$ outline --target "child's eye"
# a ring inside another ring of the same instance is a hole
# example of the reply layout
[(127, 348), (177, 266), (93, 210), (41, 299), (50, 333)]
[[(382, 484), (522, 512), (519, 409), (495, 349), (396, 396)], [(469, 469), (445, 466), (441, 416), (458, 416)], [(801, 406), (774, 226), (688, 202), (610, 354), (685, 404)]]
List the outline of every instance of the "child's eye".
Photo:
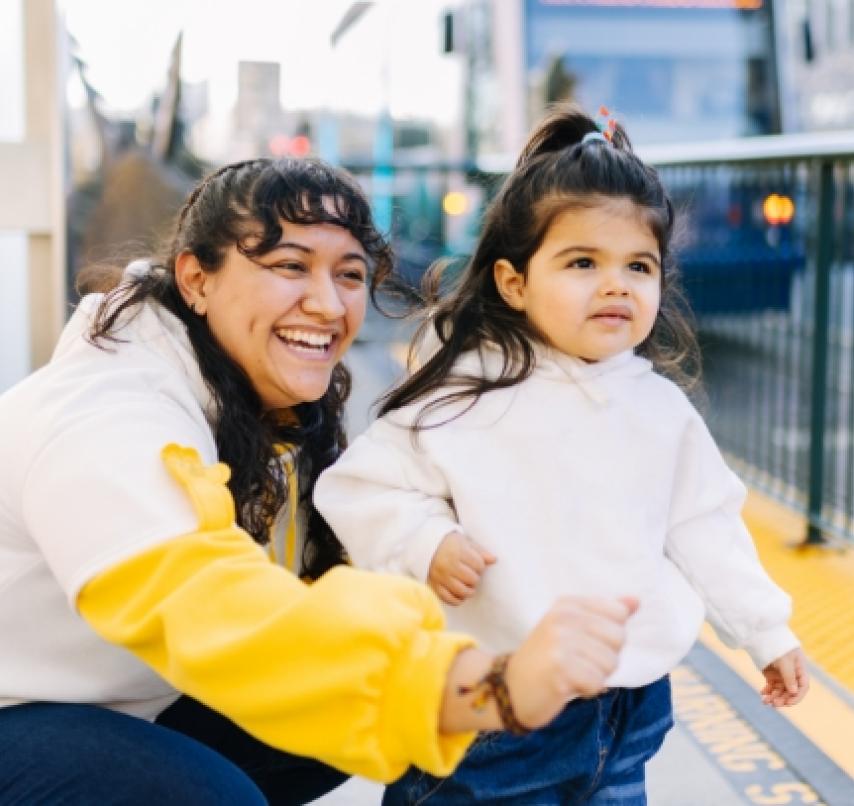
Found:
[(592, 259), (585, 257), (580, 257), (572, 261), (569, 265), (570, 268), (588, 269), (595, 267)]
[(629, 265), (630, 270), (636, 272), (648, 274), (652, 274), (652, 269), (649, 264), (641, 261), (637, 261), (630, 264)]

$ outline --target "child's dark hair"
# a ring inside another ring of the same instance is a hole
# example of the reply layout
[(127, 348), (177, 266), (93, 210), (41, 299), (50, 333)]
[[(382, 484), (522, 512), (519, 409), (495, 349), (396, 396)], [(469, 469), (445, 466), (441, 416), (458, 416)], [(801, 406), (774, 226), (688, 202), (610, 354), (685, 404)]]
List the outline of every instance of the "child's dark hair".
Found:
[(371, 261), (371, 297), (393, 268), (392, 250), (374, 226), (369, 204), (354, 178), (319, 161), (254, 159), (225, 166), (200, 182), (179, 212), (172, 241), (161, 260), (152, 262), (149, 272), (119, 282), (83, 272), (77, 286), (85, 290), (108, 290), (98, 309), (89, 335), (93, 343), (119, 340), (123, 312), (149, 299), (161, 304), (183, 322), (198, 359), (200, 371), (217, 404), (215, 435), (219, 459), (231, 467), (229, 486), (235, 500), (238, 521), (259, 543), (267, 543), (270, 526), (287, 498), (287, 479), (277, 456), (277, 444), (288, 443), (300, 449), (300, 494), (309, 509), (307, 540), (302, 560), (303, 572), (315, 577), (346, 558), (344, 550), (311, 502), (311, 492), (318, 474), (335, 460), (346, 445), (341, 409), (350, 389), (350, 376), (342, 364), (334, 367), (330, 388), (319, 400), (296, 405), (293, 418), (264, 414), (262, 404), (248, 377), (215, 340), (205, 318), (191, 311), (175, 285), (175, 260), (184, 251), (192, 252), (207, 273), (215, 273), (222, 267), (227, 249), (232, 246), (251, 259), (271, 251), (282, 237), (282, 221), (305, 225), (331, 223), (346, 229), (361, 243)]
[[(434, 398), (415, 420), (415, 431), (422, 427), (427, 413), (450, 403), (469, 401), (469, 407), (485, 392), (514, 385), (529, 377), (535, 366), (532, 342), (538, 339), (523, 313), (512, 309), (499, 294), (493, 275), (494, 264), (503, 257), (523, 276), (556, 216), (571, 209), (599, 204), (603, 198), (630, 199), (642, 212), (659, 247), (662, 267), (661, 307), (650, 335), (635, 351), (651, 360), (658, 371), (689, 390), (699, 378), (699, 352), (689, 313), (677, 281), (671, 246), (674, 224), (674, 207), (655, 170), (636, 157), (624, 129), (618, 124), (612, 129), (610, 142), (601, 137), (583, 138), (599, 131), (593, 119), (572, 104), (555, 108), (529, 136), (515, 167), (486, 211), (479, 243), (452, 292), (439, 299), (439, 283), (447, 262), (434, 265), (425, 277), (424, 289), (429, 314), (417, 332), (410, 353), (411, 360), (430, 330), (436, 331), (441, 347), (404, 382), (381, 399), (379, 416), (446, 389), (446, 393)], [(462, 377), (452, 375), (453, 366), (462, 353), (479, 348), (487, 341), (502, 349), (503, 370), (498, 378)]]

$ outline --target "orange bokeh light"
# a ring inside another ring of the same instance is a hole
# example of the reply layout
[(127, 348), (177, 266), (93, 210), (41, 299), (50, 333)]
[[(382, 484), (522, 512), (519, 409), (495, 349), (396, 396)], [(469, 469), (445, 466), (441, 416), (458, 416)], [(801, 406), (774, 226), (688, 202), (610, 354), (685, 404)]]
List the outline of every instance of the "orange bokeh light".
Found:
[(765, 198), (763, 202), (763, 214), (767, 223), (772, 226), (776, 226), (789, 224), (793, 219), (795, 212), (795, 206), (793, 200), (788, 196), (772, 193)]

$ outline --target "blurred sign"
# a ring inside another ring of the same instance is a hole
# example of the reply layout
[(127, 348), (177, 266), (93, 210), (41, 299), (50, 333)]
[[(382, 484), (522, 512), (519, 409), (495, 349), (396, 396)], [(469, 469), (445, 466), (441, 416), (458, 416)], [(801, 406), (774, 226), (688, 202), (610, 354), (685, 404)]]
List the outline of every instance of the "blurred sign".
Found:
[(722, 9), (751, 10), (762, 9), (765, 0), (539, 0), (541, 5), (552, 6), (622, 7), (627, 8)]

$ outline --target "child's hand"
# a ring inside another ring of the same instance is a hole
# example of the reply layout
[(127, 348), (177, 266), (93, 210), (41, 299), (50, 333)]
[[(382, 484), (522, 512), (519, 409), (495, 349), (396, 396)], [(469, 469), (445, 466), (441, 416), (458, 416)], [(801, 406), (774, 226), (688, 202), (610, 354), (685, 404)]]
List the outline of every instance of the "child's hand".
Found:
[(428, 584), (437, 596), (444, 602), (451, 605), (458, 605), (473, 595), (481, 577), (487, 566), (495, 563), (497, 558), (487, 550), (466, 536), (458, 532), (451, 532), (443, 539), (433, 556), (428, 575)]
[(788, 652), (767, 666), (763, 671), (766, 681), (766, 686), (760, 692), (764, 703), (778, 707), (795, 705), (803, 699), (809, 689), (809, 676), (804, 653), (799, 647)]

